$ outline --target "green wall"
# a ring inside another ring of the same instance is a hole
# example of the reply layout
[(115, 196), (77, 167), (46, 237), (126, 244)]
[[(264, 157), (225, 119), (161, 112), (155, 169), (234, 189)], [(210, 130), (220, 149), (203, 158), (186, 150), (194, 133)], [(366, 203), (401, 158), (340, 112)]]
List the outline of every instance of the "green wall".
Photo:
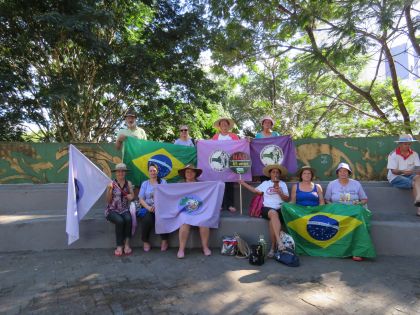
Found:
[[(330, 180), (335, 178), (335, 167), (341, 161), (346, 161), (351, 165), (356, 179), (363, 180), (386, 180), (386, 162), (387, 156), (396, 146), (395, 141), (398, 137), (375, 137), (371, 138), (339, 138), (317, 139), (302, 139), (295, 141), (299, 166), (310, 165), (317, 170), (317, 179), (322, 180)], [(62, 183), (67, 182), (68, 170), (68, 143), (12, 143), (0, 142), (0, 184), (33, 183)], [(74, 144), (81, 151), (109, 176), (114, 165), (121, 162), (121, 153), (116, 150), (113, 143), (102, 143), (98, 144)], [(412, 147), (415, 151), (420, 152), (420, 143), (414, 143)]]

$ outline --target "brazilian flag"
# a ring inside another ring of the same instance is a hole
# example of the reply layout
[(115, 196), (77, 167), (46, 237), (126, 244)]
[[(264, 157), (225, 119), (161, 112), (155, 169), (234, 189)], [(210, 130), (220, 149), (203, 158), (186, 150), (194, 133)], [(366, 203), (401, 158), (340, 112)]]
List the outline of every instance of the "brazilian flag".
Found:
[(139, 185), (145, 180), (149, 179), (148, 167), (150, 163), (156, 164), (159, 169), (158, 176), (165, 179), (169, 182), (178, 182), (180, 179), (178, 175), (178, 170), (189, 164), (193, 164), (195, 165), (197, 157), (196, 148), (168, 143), (142, 140), (132, 137), (127, 137), (124, 143), (124, 152), (123, 161), (131, 171), (127, 174), (127, 178), (135, 185)]
[(308, 207), (292, 204), (284, 203), (282, 206), (282, 213), (289, 232), (295, 240), (297, 253), (313, 256), (334, 257), (342, 257), (357, 256), (371, 258), (376, 256), (373, 244), (369, 233), (371, 213), (369, 210), (360, 205), (330, 204), (313, 207)]

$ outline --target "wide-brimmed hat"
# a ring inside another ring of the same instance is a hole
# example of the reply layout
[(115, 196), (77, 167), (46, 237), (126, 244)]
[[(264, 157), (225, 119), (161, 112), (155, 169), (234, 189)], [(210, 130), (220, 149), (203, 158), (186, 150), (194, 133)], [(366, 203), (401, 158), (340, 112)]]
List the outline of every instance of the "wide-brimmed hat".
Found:
[(220, 127), (220, 122), (223, 120), (228, 121), (229, 125), (229, 129), (232, 129), (235, 125), (235, 123), (233, 119), (226, 117), (222, 117), (220, 118), (214, 122), (213, 127), (216, 127), (214, 128), (219, 129)]
[(415, 142), (419, 141), (415, 139), (411, 136), (413, 135), (407, 134), (402, 134), (404, 135), (400, 135), (398, 140), (394, 142), (399, 143), (403, 143)]
[(280, 177), (284, 177), (287, 175), (288, 171), (284, 166), (277, 164), (271, 164), (273, 165), (268, 165), (263, 168), (263, 173), (266, 177), (270, 177), (270, 171), (273, 169), (277, 169), (281, 172)]
[(183, 168), (178, 170), (178, 175), (184, 178), (185, 178), (185, 173), (187, 169), (190, 169), (195, 171), (196, 173), (196, 177), (199, 177), (202, 173), (203, 172), (202, 169), (197, 168), (192, 164), (188, 164)]
[(342, 162), (340, 163), (339, 164), (336, 169), (336, 174), (338, 173), (339, 169), (343, 168), (348, 170), (350, 175), (352, 174), (352, 171), (349, 165), (349, 164)]
[(301, 179), (301, 174), (302, 176), (303, 171), (307, 170), (311, 171), (312, 175), (313, 178), (315, 176), (315, 172), (316, 172), (314, 168), (311, 167), (306, 165), (307, 166), (302, 166), (297, 172), (297, 174), (296, 172), (298, 178)]
[(112, 172), (121, 171), (125, 171), (127, 172), (131, 170), (127, 169), (127, 168), (126, 164), (122, 163), (118, 163), (120, 164), (116, 164), (115, 169), (112, 170)]
[(127, 116), (135, 117), (137, 116), (135, 111), (134, 108), (131, 107), (127, 109), (124, 115), (124, 117), (129, 117)]
[(275, 122), (273, 118), (270, 116), (266, 116), (264, 117), (260, 120), (261, 126), (265, 120), (267, 120), (271, 121), (273, 127), (275, 123)]

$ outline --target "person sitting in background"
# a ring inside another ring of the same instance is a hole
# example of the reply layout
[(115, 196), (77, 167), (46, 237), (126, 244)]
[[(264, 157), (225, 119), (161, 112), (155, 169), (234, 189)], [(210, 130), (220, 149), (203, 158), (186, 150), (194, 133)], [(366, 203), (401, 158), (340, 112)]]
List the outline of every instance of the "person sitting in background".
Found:
[[(325, 201), (328, 203), (339, 203), (351, 205), (361, 204), (362, 205), (366, 205), (368, 200), (367, 196), (359, 182), (355, 180), (348, 178), (352, 173), (350, 166), (346, 163), (339, 163), (336, 172), (338, 179), (332, 181), (328, 184), (325, 195)], [(358, 261), (363, 260), (363, 257), (353, 256), (353, 260)]]
[[(181, 176), (184, 180), (183, 182), (189, 183), (193, 183), (197, 182), (197, 177), (201, 176), (202, 170), (194, 167), (194, 166), (189, 164), (183, 168), (178, 171), (179, 176)], [(179, 249), (176, 257), (181, 259), (185, 257), (185, 249), (188, 238), (191, 225), (187, 224), (183, 224), (179, 230)], [(210, 233), (209, 227), (199, 226), (199, 230), (203, 252), (205, 256), (211, 256), (211, 251), (208, 245)]]
[(105, 215), (107, 220), (115, 224), (116, 243), (117, 247), (114, 252), (114, 256), (121, 256), (124, 254), (129, 255), (133, 252), (130, 246), (131, 230), (132, 222), (131, 215), (129, 211), (129, 204), (134, 198), (134, 194), (131, 183), (124, 178), (128, 170), (124, 162), (116, 165), (115, 169), (112, 171), (116, 173), (116, 179), (108, 186), (106, 194), (107, 208), (106, 206)]
[(266, 116), (261, 119), (262, 131), (256, 134), (255, 138), (263, 138), (280, 136), (281, 135), (277, 132), (275, 131), (271, 131), (274, 126), (274, 121), (270, 116)]
[[(227, 140), (239, 140), (239, 136), (229, 131), (235, 126), (234, 122), (231, 118), (222, 117), (215, 122), (213, 126), (220, 131), (211, 138), (214, 140), (220, 140), (218, 141)], [(223, 210), (228, 210), (235, 213), (236, 209), (234, 206), (234, 184), (230, 182), (226, 182), (225, 189), (222, 206)]]
[(194, 147), (195, 145), (195, 141), (189, 135), (189, 130), (188, 126), (184, 125), (180, 126), (180, 137), (174, 141), (174, 144), (179, 145), (189, 146)]
[(264, 175), (270, 178), (270, 180), (265, 181), (255, 188), (243, 181), (238, 182), (250, 191), (257, 194), (262, 194), (264, 198), (263, 203), (263, 207), (261, 210), (262, 217), (269, 221), (269, 229), (271, 241), (271, 249), (267, 256), (271, 258), (274, 254), (277, 247), (279, 250), (283, 249), (283, 245), (281, 241), (281, 223), (280, 219), (281, 215), (281, 206), (283, 202), (289, 201), (289, 195), (287, 187), (284, 181), (279, 178), (287, 175), (287, 169), (280, 165), (276, 164), (274, 165), (267, 165), (263, 170)]
[(116, 146), (117, 150), (121, 150), (123, 143), (128, 136), (137, 138), (143, 140), (147, 140), (147, 137), (145, 131), (141, 128), (136, 125), (136, 114), (133, 108), (128, 108), (125, 114), (125, 121), (127, 128), (123, 128), (118, 131), (117, 135)]
[(388, 172), (387, 178), (391, 185), (394, 187), (402, 189), (413, 189), (414, 200), (414, 204), (417, 208), (417, 216), (420, 216), (420, 170), (415, 171), (415, 167), (420, 167), (419, 155), (414, 151), (410, 147), (412, 143), (417, 141), (412, 136), (407, 134), (408, 135), (401, 135), (396, 143), (398, 143), (398, 147), (389, 154), (387, 166)]
[[(150, 163), (148, 168), (149, 174), (149, 179), (143, 182), (140, 189), (138, 197), (139, 197), (139, 202), (143, 208), (140, 213), (141, 238), (143, 242), (143, 248), (146, 253), (151, 250), (150, 237), (151, 231), (154, 229), (155, 223), (154, 191), (154, 187), (159, 184), (166, 184), (165, 180), (158, 177), (158, 166), (154, 164)], [(168, 249), (169, 243), (168, 245), (169, 234), (161, 234), (161, 251), (165, 251)]]
[(303, 166), (297, 173), (299, 179), (299, 183), (293, 185), (291, 191), (291, 196), (290, 203), (295, 203), (299, 205), (306, 206), (316, 206), (325, 204), (322, 187), (318, 184), (314, 184), (312, 181), (314, 177), (315, 170), (309, 166)]

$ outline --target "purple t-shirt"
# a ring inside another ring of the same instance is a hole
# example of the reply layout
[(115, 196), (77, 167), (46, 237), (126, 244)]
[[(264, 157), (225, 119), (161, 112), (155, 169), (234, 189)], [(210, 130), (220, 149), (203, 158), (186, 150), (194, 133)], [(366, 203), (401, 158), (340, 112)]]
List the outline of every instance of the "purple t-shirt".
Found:
[(351, 204), (355, 201), (358, 201), (363, 199), (367, 199), (367, 196), (363, 189), (361, 185), (358, 181), (351, 179), (350, 178), (348, 184), (343, 186), (338, 179), (330, 182), (327, 187), (325, 195), (325, 200), (335, 203)]

